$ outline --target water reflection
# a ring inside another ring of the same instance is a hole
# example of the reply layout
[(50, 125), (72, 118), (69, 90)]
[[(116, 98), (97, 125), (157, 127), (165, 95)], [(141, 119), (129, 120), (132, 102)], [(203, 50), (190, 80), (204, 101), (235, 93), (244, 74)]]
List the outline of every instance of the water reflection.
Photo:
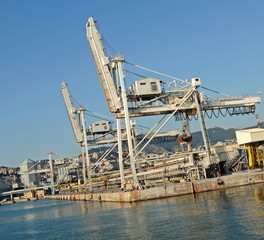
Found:
[[(138, 239), (142, 236), (143, 236), (147, 239), (151, 239), (152, 235), (148, 226), (148, 224), (147, 211), (141, 206), (143, 206), (143, 202), (136, 202), (126, 206), (128, 207), (128, 206), (132, 208), (131, 211), (123, 211), (123, 215), (125, 223), (124, 228), (125, 226), (125, 231), (128, 238), (131, 239), (133, 238)], [(125, 205), (123, 205), (124, 209)]]
[[(23, 203), (19, 203), (11, 205), (2, 206), (0, 213), (0, 223), (4, 221), (6, 222), (11, 221), (18, 221), (22, 220), (25, 221), (29, 220), (33, 220), (36, 218), (58, 218), (63, 216), (72, 214), (73, 209), (68, 207), (74, 203), (72, 202), (64, 202), (40, 200), (41, 201), (27, 202)], [(7, 207), (7, 209), (4, 208)]]
[(2, 234), (1, 239), (37, 239), (42, 238), (42, 233), (45, 232), (45, 239), (52, 239), (56, 238), (67, 239), (174, 239), (178, 238), (187, 239), (210, 239), (214, 238), (219, 239), (264, 239), (264, 233), (262, 225), (264, 222), (264, 184), (259, 184), (235, 188), (176, 197), (142, 202), (130, 203), (84, 202), (59, 201), (47, 200), (10, 205), (11, 206), (1, 206), (0, 211), (0, 229), (4, 229), (11, 228), (10, 233), (1, 231)]

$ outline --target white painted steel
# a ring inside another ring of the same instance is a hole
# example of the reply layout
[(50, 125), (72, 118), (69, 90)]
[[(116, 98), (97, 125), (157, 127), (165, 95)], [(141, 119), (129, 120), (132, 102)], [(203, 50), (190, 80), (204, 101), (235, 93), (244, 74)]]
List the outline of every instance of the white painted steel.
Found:
[(148, 141), (138, 152), (135, 157), (136, 157), (140, 154), (139, 153), (143, 151), (144, 149), (157, 134), (167, 123), (174, 115), (179, 109), (184, 102), (192, 95), (196, 88), (197, 87), (194, 87), (188, 91), (186, 95), (182, 98), (181, 103), (179, 105), (174, 111), (165, 121), (160, 127)]
[(237, 142), (240, 146), (241, 145), (249, 143), (258, 142), (264, 141), (264, 129), (256, 128), (252, 128), (254, 129), (237, 130), (236, 133)]
[(122, 68), (122, 62), (120, 61), (117, 62), (118, 66), (119, 77), (121, 89), (121, 93), (123, 105), (125, 117), (126, 130), (127, 134), (127, 139), (129, 151), (130, 163), (133, 179), (133, 183), (136, 187), (140, 187), (138, 181), (135, 165), (135, 159), (133, 149), (132, 140), (130, 123), (129, 119), (128, 108), (126, 91), (125, 86), (123, 73)]
[(84, 114), (85, 109), (83, 108), (79, 108), (78, 111), (80, 111), (81, 115), (82, 126), (83, 130), (83, 138), (85, 139), (84, 142), (85, 152), (86, 156), (87, 170), (89, 185), (90, 190), (92, 189), (91, 174), (90, 164), (90, 160), (88, 154), (88, 150), (87, 139), (85, 123)]
[(101, 40), (101, 36), (97, 29), (94, 21), (92, 17), (90, 17), (87, 23), (86, 27), (87, 33), (87, 37), (93, 57), (96, 67), (101, 83), (104, 92), (108, 105), (110, 112), (113, 113), (117, 112), (120, 108), (121, 104), (118, 97), (117, 92), (115, 85), (115, 83), (110, 71), (110, 66), (108, 65), (109, 61), (108, 57), (106, 57), (103, 46)]
[(158, 125), (159, 124), (160, 124), (161, 121), (162, 123), (163, 119), (168, 115), (164, 115), (158, 122), (158, 123), (156, 123), (149, 131), (143, 138), (135, 147), (134, 150), (138, 148), (141, 143), (151, 134)]
[(84, 152), (84, 148), (85, 147), (81, 146), (82, 152), (82, 157), (83, 171), (83, 180), (86, 187), (86, 180), (87, 182), (86, 177), (86, 170), (85, 161)]
[(67, 111), (71, 124), (77, 143), (80, 143), (84, 141), (83, 137), (78, 120), (77, 119), (76, 109), (73, 106), (71, 99), (70, 94), (67, 88), (67, 85), (64, 81), (61, 85), (61, 91), (64, 101)]
[(123, 163), (122, 148), (122, 144), (121, 127), (121, 121), (120, 119), (116, 119), (117, 124), (117, 128), (118, 144), (118, 148), (119, 162), (119, 166), (121, 182), (121, 189), (124, 189), (124, 180)]
[(199, 93), (197, 89), (194, 93), (194, 95), (196, 106), (198, 116), (201, 130), (202, 132), (203, 139), (205, 146), (206, 151), (209, 162), (211, 163), (210, 146), (209, 139), (205, 123), (203, 115), (201, 106), (199, 97)]

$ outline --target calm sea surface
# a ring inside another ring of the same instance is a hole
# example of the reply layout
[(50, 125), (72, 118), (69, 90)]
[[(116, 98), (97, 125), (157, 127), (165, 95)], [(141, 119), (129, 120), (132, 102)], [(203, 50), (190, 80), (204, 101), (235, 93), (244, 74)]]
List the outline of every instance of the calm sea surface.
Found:
[(177, 197), (130, 204), (108, 203), (77, 202), (53, 200), (42, 200), (3, 206), (0, 206), (0, 239), (6, 240), (11, 239), (19, 240), (24, 239), (124, 239), (264, 239), (264, 184), (258, 184), (211, 192), (203, 193), (196, 195), (188, 195)]

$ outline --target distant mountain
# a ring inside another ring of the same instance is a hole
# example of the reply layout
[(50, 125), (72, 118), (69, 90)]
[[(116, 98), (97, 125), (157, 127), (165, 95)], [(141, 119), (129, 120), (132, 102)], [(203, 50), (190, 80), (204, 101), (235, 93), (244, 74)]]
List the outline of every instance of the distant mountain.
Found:
[[(218, 142), (223, 142), (227, 140), (237, 139), (236, 138), (236, 136), (235, 131), (240, 129), (231, 128), (229, 129), (224, 129), (220, 127), (214, 127), (207, 129), (207, 130), (211, 145), (212, 144), (213, 145), (217, 143)], [(192, 141), (193, 147), (203, 146), (204, 145), (201, 131), (199, 131), (191, 134), (193, 138), (193, 143)], [(170, 151), (178, 144), (174, 142), (169, 142), (167, 143), (161, 144), (161, 148), (162, 147), (168, 151)], [(247, 127), (243, 129), (257, 128), (257, 125), (249, 127)], [(260, 128), (264, 128), (264, 122), (260, 123)]]
[[(210, 141), (211, 144), (215, 144), (220, 141), (223, 142), (226, 140), (232, 139), (236, 139), (236, 136), (235, 131), (240, 129), (231, 128), (229, 129), (225, 129), (218, 127), (208, 128), (207, 130)], [(201, 131), (197, 132), (192, 133), (193, 139), (193, 146), (195, 147), (199, 146), (204, 145)], [(257, 128), (257, 125), (249, 127), (247, 127), (243, 129)], [(264, 122), (260, 123), (260, 128), (264, 128)]]
[[(224, 129), (219, 127), (208, 128), (207, 130), (210, 141), (211, 144), (215, 144), (218, 142), (222, 142), (226, 140), (233, 139), (237, 138), (236, 137), (235, 130), (237, 129), (232, 128), (228, 129)], [(204, 145), (201, 131), (193, 133), (192, 132), (193, 140), (193, 146), (196, 147), (203, 145)]]

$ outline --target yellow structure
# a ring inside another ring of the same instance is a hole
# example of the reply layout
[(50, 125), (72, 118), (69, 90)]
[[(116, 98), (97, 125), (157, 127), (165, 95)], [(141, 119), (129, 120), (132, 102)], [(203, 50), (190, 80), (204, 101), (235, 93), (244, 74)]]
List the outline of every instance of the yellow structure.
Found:
[(263, 167), (264, 155), (264, 129), (258, 128), (252, 128), (254, 129), (249, 129), (236, 131), (237, 141), (240, 146), (244, 146), (247, 152), (248, 162), (249, 168)]
[(78, 179), (78, 192), (81, 193), (82, 193), (82, 184), (84, 184), (84, 181), (82, 179)]
[(24, 192), (23, 198), (27, 198), (25, 199), (30, 198), (36, 197), (35, 196), (33, 191), (32, 191), (28, 191)]
[(41, 190), (36, 190), (36, 197), (44, 197), (45, 196), (45, 192), (42, 188)]
[(264, 142), (257, 142), (255, 143), (250, 143), (246, 144), (246, 149), (248, 157), (248, 160), (249, 168), (263, 167), (264, 156), (263, 147)]

